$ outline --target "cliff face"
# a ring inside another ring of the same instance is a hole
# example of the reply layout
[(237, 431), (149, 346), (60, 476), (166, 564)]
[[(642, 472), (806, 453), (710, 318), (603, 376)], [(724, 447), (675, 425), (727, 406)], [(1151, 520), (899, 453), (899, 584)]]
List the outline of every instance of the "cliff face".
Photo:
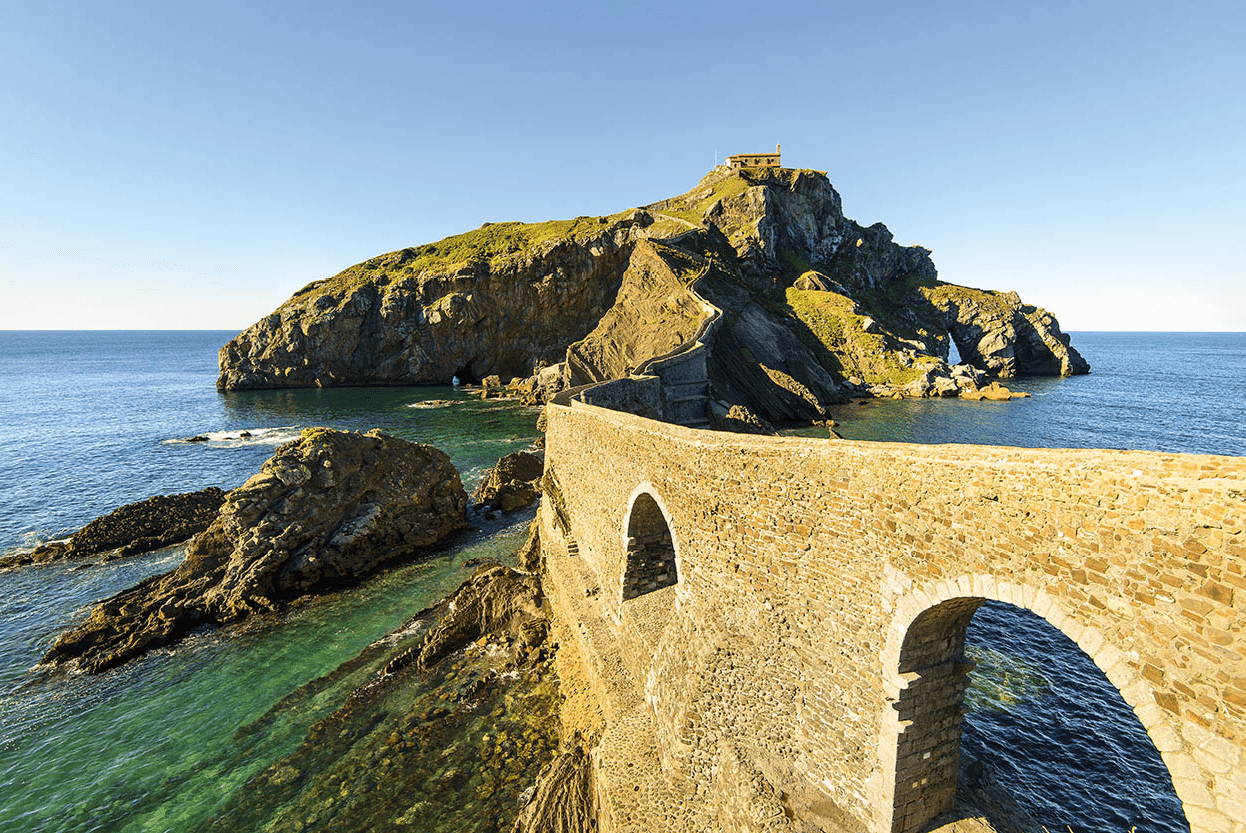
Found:
[(221, 349), (219, 389), (434, 383), (447, 384), (456, 373), (465, 381), (476, 381), (489, 375), (528, 376), (538, 366), (562, 361), (567, 345), (585, 336), (613, 304), (632, 243), (649, 218), (640, 211), (614, 217), (532, 225), (514, 223), (494, 224), (435, 244), (388, 253), (304, 288), (274, 312), (247, 329)]
[(1022, 303), (1017, 296), (942, 283), (926, 248), (898, 246), (883, 223), (864, 227), (842, 215), (840, 196), (819, 172), (776, 169), (718, 170), (685, 195), (653, 205), (650, 209), (700, 222), (719, 233), (728, 250), (721, 259), (735, 267), (714, 271), (700, 287), (701, 294), (724, 310), (724, 319), (714, 336), (709, 363), (716, 399), (746, 405), (771, 420), (818, 418), (829, 404), (863, 393), (917, 395), (971, 393), (982, 377), (971, 368), (955, 374), (947, 362), (953, 341), (965, 363), (994, 376), (1085, 373), (1090, 367), (1069, 345), (1053, 315)]
[[(840, 198), (823, 173), (805, 170), (716, 168), (686, 194), (613, 216), (536, 224), (497, 223), (433, 244), (383, 255), (305, 288), (221, 349), (219, 387), (226, 389), (336, 385), (446, 383), (454, 374), (469, 382), (497, 373), (504, 380), (531, 377), (529, 388), (542, 392), (617, 377), (690, 338), (707, 313), (702, 297), (725, 313), (711, 335), (708, 363), (713, 397), (726, 405), (743, 404), (771, 420), (819, 418), (827, 405), (855, 395), (901, 392), (909, 396), (971, 392), (986, 375), (1078, 374), (1089, 370), (1049, 313), (1023, 303), (1017, 296), (941, 283), (927, 249), (899, 246), (881, 223), (866, 228), (843, 216)], [(946, 361), (953, 341), (967, 367), (954, 372)]]

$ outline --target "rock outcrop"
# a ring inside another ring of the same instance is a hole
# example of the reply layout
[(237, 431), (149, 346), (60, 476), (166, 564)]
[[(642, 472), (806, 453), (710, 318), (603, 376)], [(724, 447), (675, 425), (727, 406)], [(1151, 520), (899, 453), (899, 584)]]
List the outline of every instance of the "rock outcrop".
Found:
[(592, 759), (577, 739), (568, 748), (551, 761), (541, 773), (535, 787), (512, 827), (512, 833), (585, 833), (596, 829), (598, 813), (592, 770)]
[(588, 334), (613, 304), (633, 243), (653, 221), (646, 213), (637, 211), (609, 218), (583, 218), (539, 224), (498, 223), (432, 244), (386, 254), (304, 287), (277, 310), (242, 333), (221, 349), (219, 389), (239, 389), (431, 383), (448, 384), (455, 375), (466, 384), (497, 374), (500, 378), (527, 377), (542, 366), (563, 361), (567, 346)]
[(465, 526), (466, 497), (456, 469), (441, 450), (372, 432), (364, 434), (309, 428), (300, 439), (283, 445), (247, 483), (229, 493), (211, 526), (191, 540), (184, 563), (174, 570), (151, 578), (103, 602), (82, 625), (61, 637), (43, 659), (47, 663), (77, 662), (82, 670), (95, 674), (173, 641), (197, 625), (235, 623), (257, 613), (275, 611), (287, 600), (332, 589), (370, 574), (388, 562), (413, 556)]
[[(522, 574), (496, 563), (489, 563), (482, 566), (444, 602), (447, 611), (432, 629), (411, 660), (421, 670), (428, 670), (446, 657), (486, 634), (506, 635), (516, 662), (522, 665), (529, 660), (535, 661), (537, 657), (527, 655), (545, 644), (549, 626), (542, 608), (544, 598), (539, 577), (531, 574)], [(395, 662), (404, 661), (400, 656)]]
[(431, 833), (509, 830), (538, 777), (558, 755), (560, 690), (552, 666), (556, 647), (547, 640), (547, 615), (536, 576), (521, 576), (495, 563), (481, 566), (456, 592), (426, 609), (331, 672), (300, 687), (235, 736), (242, 743), (287, 722), (287, 712), (321, 712), (329, 702), (341, 704), (315, 722), (295, 750), (278, 758), (230, 793), (210, 819), (190, 829), (190, 833), (232, 833), (239, 830), (292, 831), (318, 829), (353, 833), (407, 830)]
[(479, 485), (472, 496), (472, 501), (507, 513), (531, 505), (539, 496), (539, 488), (544, 469), (543, 458), (528, 452), (520, 451), (505, 455)]
[(42, 545), (31, 551), (0, 559), (0, 569), (63, 559), (84, 558), (103, 555), (106, 560), (140, 554), (182, 542), (209, 527), (225, 497), (225, 492), (214, 486), (199, 491), (170, 495), (160, 495), (123, 506), (92, 521), (67, 539)]
[(467, 383), (496, 375), (497, 383), (528, 399), (545, 401), (562, 389), (625, 376), (650, 359), (689, 341), (714, 314), (702, 298), (723, 312), (707, 340), (711, 395), (726, 408), (739, 403), (769, 422), (823, 419), (828, 405), (861, 395), (955, 395), (966, 390), (947, 362), (953, 342), (965, 363), (992, 377), (1085, 373), (1089, 369), (1051, 315), (1009, 294), (942, 283), (926, 248), (898, 245), (881, 222), (866, 228), (843, 216), (840, 197), (822, 172), (773, 168), (715, 169), (686, 194), (612, 216), (535, 224), (501, 223), (432, 244), (383, 255), (309, 286), (221, 349), (219, 386), (224, 389), (334, 385), (444, 383), (454, 374)]

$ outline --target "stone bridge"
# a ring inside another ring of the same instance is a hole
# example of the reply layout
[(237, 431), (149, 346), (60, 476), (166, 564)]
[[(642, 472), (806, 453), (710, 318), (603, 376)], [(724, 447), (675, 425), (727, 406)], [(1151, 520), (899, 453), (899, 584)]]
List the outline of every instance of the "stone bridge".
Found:
[(950, 806), (956, 786), (962, 695), (972, 668), (963, 655), (965, 628), (982, 600), (997, 600), (1031, 610), (1073, 639), (1121, 693), (1159, 750), (1194, 833), (1246, 833), (1246, 544), (1246, 459), (1143, 452), (917, 445), (752, 436), (688, 429), (577, 403), (547, 408), (547, 469), (540, 528), (551, 597), (584, 659), (607, 726), (594, 754), (601, 830), (819, 830), (917, 832)]

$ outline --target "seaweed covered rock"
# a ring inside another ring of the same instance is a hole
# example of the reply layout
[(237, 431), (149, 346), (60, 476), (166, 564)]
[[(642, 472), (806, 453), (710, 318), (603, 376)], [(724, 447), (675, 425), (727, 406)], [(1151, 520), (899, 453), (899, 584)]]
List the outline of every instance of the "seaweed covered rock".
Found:
[(32, 551), (0, 559), (0, 569), (34, 563), (44, 563), (60, 559), (83, 558), (104, 554), (106, 560), (140, 554), (182, 542), (205, 529), (216, 518), (218, 509), (225, 499), (226, 493), (219, 488), (210, 487), (196, 492), (156, 496), (123, 506), (94, 520), (65, 540), (41, 545)]
[(43, 659), (50, 664), (76, 660), (81, 669), (94, 674), (172, 642), (196, 625), (234, 623), (260, 612), (277, 611), (285, 601), (355, 582), (391, 562), (416, 555), (465, 526), (466, 497), (457, 472), (447, 455), (437, 449), (380, 434), (308, 429), (300, 439), (281, 446), (256, 475), (228, 495), (213, 523), (191, 541), (184, 563), (168, 573), (151, 578), (103, 602), (82, 625), (61, 637)]
[(559, 682), (550, 662), (555, 648), (546, 641), (546, 616), (537, 582), (494, 563), (479, 567), (457, 591), (424, 610), (331, 673), (305, 684), (236, 736), (242, 743), (288, 721), (290, 713), (315, 712), (332, 702), (335, 708), (314, 724), (296, 750), (273, 762), (231, 793), (210, 819), (193, 829), (193, 833), (224, 833), (261, 829), (275, 833), (320, 830), (360, 833), (406, 829), (423, 833), (505, 833), (515, 821), (524, 798), (541, 792), (530, 788), (555, 757), (559, 746)]

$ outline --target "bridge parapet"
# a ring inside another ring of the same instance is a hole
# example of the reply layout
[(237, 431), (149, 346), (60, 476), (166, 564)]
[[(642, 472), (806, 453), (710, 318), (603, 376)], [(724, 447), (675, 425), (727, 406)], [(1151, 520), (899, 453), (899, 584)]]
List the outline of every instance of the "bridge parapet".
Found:
[[(1246, 833), (1246, 641), (1240, 623), (1246, 604), (1246, 459), (1135, 452), (915, 445), (747, 436), (685, 429), (591, 406), (548, 408), (547, 466), (556, 472), (578, 556), (600, 585), (604, 620), (621, 635), (643, 618), (644, 639), (621, 640), (640, 674), (666, 772), (682, 783), (703, 784), (702, 795), (742, 795), (721, 781), (729, 772), (761, 774), (797, 817), (828, 830), (916, 831), (949, 803), (959, 748), (959, 701), (965, 678), (963, 628), (981, 599), (994, 599), (1030, 609), (1070, 636), (1095, 661), (1133, 709), (1167, 765), (1193, 831)], [(642, 493), (658, 504), (678, 553), (674, 585), (658, 590), (666, 616), (633, 616), (651, 595), (625, 596), (629, 553), (628, 514)], [(724, 820), (722, 830), (747, 829)]]

